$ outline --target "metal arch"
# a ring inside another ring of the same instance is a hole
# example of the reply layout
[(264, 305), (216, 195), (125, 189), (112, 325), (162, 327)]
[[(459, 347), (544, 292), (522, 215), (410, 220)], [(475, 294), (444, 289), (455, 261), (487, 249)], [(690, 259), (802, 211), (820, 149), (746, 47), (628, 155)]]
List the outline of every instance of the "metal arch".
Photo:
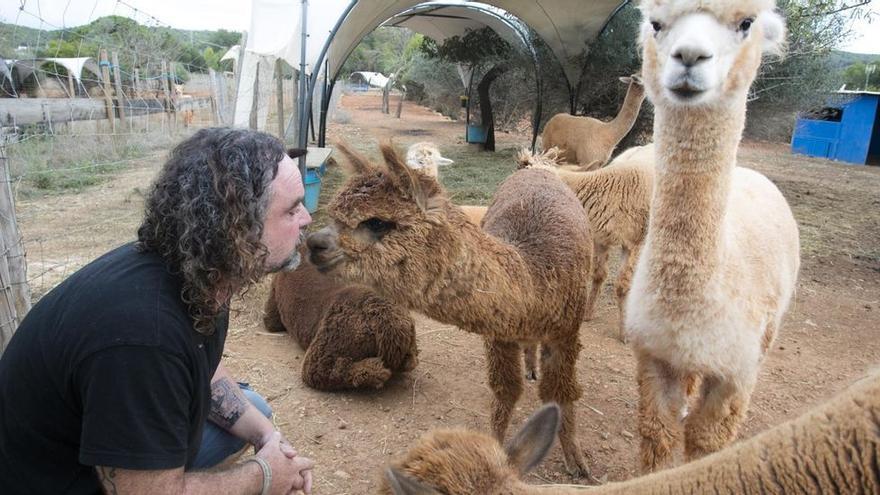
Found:
[[(586, 73), (587, 61), (589, 57), (589, 53), (588, 53), (581, 70), (582, 71), (572, 94), (570, 87), (570, 115), (576, 115), (576, 106), (581, 92), (583, 79)], [(605, 22), (595, 38), (597, 41), (603, 35), (611, 21), (613, 20), (622, 9), (631, 3), (631, 0), (624, 0), (611, 14)]]
[[(515, 21), (493, 10), (497, 9), (506, 13), (503, 9), (488, 5), (487, 6), (437, 1), (423, 3), (402, 11), (385, 21), (404, 15), (413, 15), (422, 11), (427, 12), (447, 7), (458, 7), (480, 12), (496, 19), (509, 27), (519, 38), (532, 57), (535, 68), (537, 100), (536, 107), (533, 116), (533, 133), (531, 147), (534, 151), (541, 119), (543, 98), (543, 74), (541, 68), (540, 58), (529, 36), (524, 30), (527, 25), (516, 17), (508, 13)], [(338, 72), (330, 78), (329, 84), (325, 84), (325, 89), (322, 100), (319, 129), (319, 146), (324, 146), (326, 139), (326, 120), (330, 97), (338, 77)], [(340, 19), (328, 38), (315, 67), (320, 67), (327, 50), (345, 19), (358, 1), (353, 0)], [(309, 105), (317, 78), (318, 71), (313, 71), (311, 82), (306, 99)], [(342, 60), (347, 60), (351, 53), (350, 51)], [(301, 129), (300, 136), (307, 136)], [(305, 143), (301, 140), (300, 147), (304, 147)], [(301, 118), (301, 128), (305, 127)]]

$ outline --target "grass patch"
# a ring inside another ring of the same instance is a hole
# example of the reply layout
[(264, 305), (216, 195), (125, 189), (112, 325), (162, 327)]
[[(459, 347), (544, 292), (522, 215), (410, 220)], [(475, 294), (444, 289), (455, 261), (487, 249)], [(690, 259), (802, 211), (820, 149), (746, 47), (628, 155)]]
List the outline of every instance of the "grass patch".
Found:
[(95, 135), (87, 136), (65, 135), (32, 135), (22, 141), (6, 145), (11, 178), (18, 184), (18, 192), (25, 197), (81, 190), (82, 188), (98, 184), (122, 170), (131, 168), (136, 161), (160, 150), (169, 148), (185, 136), (159, 133), (112, 136)]

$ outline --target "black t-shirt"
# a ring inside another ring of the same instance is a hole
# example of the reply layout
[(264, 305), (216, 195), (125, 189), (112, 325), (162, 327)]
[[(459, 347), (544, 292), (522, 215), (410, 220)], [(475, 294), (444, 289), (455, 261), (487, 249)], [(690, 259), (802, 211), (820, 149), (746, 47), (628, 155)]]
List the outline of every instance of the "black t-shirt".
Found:
[(23, 494), (100, 493), (94, 465), (143, 470), (170, 469), (191, 464), (198, 450), (204, 423), (210, 407), (210, 381), (220, 361), (228, 323), (228, 314), (218, 317), (214, 334), (206, 337), (196, 332), (181, 297), (181, 280), (170, 273), (158, 255), (138, 252), (131, 243), (115, 249), (75, 273), (41, 299), (21, 323), (0, 360), (0, 494)]

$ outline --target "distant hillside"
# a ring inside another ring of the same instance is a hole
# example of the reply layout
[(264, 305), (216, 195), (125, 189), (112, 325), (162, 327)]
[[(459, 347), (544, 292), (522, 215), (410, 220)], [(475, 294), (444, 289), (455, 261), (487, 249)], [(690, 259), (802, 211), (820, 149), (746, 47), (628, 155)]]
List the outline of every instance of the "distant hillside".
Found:
[(0, 23), (0, 56), (7, 58), (16, 58), (16, 53), (15, 49), (20, 46), (36, 47), (39, 40), (44, 46), (48, 39), (48, 32), (13, 24)]
[(863, 54), (834, 50), (829, 57), (829, 69), (836, 70), (841, 70), (857, 62), (869, 63), (880, 60), (880, 54)]

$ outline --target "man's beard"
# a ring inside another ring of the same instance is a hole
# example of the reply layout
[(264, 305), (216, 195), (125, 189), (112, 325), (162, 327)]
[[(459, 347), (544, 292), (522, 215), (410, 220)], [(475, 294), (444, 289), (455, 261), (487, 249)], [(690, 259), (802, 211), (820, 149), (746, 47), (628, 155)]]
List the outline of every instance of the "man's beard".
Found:
[(266, 273), (274, 273), (284, 271), (293, 271), (299, 266), (302, 260), (302, 256), (300, 252), (300, 248), (306, 240), (306, 236), (305, 232), (301, 231), (298, 240), (295, 245), (293, 251), (289, 257), (281, 262), (268, 268)]

